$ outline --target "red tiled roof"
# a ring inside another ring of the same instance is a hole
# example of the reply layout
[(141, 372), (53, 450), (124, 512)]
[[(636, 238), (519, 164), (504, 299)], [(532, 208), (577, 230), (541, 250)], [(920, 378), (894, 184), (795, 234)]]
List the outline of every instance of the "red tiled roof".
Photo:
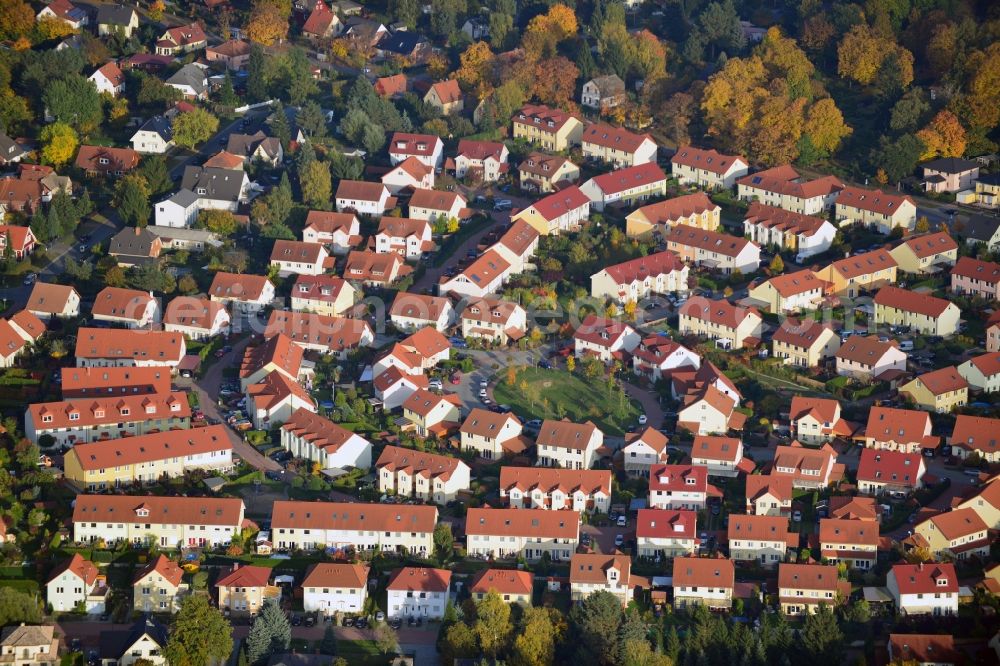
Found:
[(653, 139), (647, 134), (636, 134), (619, 127), (614, 127), (605, 123), (594, 123), (585, 127), (581, 139), (583, 143), (589, 143), (627, 153), (633, 153), (640, 148), (643, 143)]
[(882, 342), (875, 336), (864, 337), (858, 336), (851, 336), (846, 343), (842, 344), (836, 355), (836, 358), (851, 362), (859, 363), (874, 367), (877, 363), (889, 350), (894, 348), (898, 350), (898, 344), (894, 341)]
[(446, 483), (463, 462), (458, 458), (394, 446), (385, 446), (374, 466), (378, 470), (387, 470), (394, 474), (399, 471), (406, 470), (411, 477), (422, 477), (428, 479), (440, 479)]
[(540, 446), (547, 446), (573, 450), (584, 450), (592, 438), (595, 432), (600, 432), (596, 425), (589, 421), (581, 424), (568, 421), (561, 421), (546, 419), (542, 424), (535, 442)]
[(954, 648), (954, 637), (949, 634), (889, 634), (889, 648), (893, 663), (957, 663), (961, 662), (961, 656)]
[[(899, 594), (921, 594), (944, 593), (954, 594), (960, 591), (954, 565), (949, 563), (922, 563), (918, 564), (894, 564), (889, 574), (895, 577)], [(939, 585), (938, 581), (945, 581)]]
[(702, 149), (690, 146), (680, 146), (671, 160), (675, 164), (708, 171), (720, 175), (725, 174), (738, 159), (746, 167), (746, 161), (741, 156), (727, 155), (719, 153), (713, 149)]
[(830, 267), (845, 279), (856, 278), (863, 275), (868, 275), (879, 271), (898, 267), (897, 263), (887, 250), (878, 250), (844, 258), (831, 263)]
[(984, 282), (993, 285), (1000, 283), (1000, 264), (993, 262), (982, 261), (972, 257), (960, 257), (951, 272), (951, 274)]
[(208, 292), (209, 296), (224, 299), (231, 299), (243, 301), (257, 301), (262, 297), (266, 286), (269, 282), (266, 276), (247, 274), (238, 274), (222, 272), (216, 272)]
[(798, 542), (798, 534), (789, 531), (788, 517), (782, 516), (731, 514), (726, 536), (731, 544), (735, 540), (769, 541), (782, 543), (792, 548)]
[(274, 244), (270, 258), (270, 262), (294, 262), (315, 264), (324, 258), (325, 248), (322, 244), (282, 239), (277, 239)]
[(272, 569), (267, 567), (251, 565), (243, 565), (236, 563), (229, 572), (221, 576), (215, 583), (215, 587), (220, 588), (237, 587), (256, 588), (268, 586), (272, 573)]
[(611, 346), (624, 335), (634, 332), (633, 328), (626, 323), (616, 320), (604, 318), (593, 314), (589, 314), (574, 333), (574, 339), (600, 346), (607, 347)]
[(308, 442), (317, 449), (327, 450), (331, 453), (336, 452), (341, 446), (357, 435), (324, 417), (300, 406), (282, 426), (282, 430)]
[(1000, 450), (1000, 419), (961, 414), (957, 417), (949, 443), (954, 446), (969, 450), (979, 451), (982, 455), (996, 455)]
[(433, 90), (442, 104), (448, 104), (462, 100), (462, 93), (459, 87), (457, 79), (448, 79), (448, 80), (437, 82), (431, 85), (430, 90)]
[(534, 577), (532, 572), (506, 569), (489, 568), (481, 571), (473, 577), (468, 586), (469, 592), (473, 594), (486, 593), (493, 590), (502, 595), (522, 595), (530, 597), (533, 592), (533, 585)]
[(779, 229), (785, 233), (806, 236), (812, 236), (828, 221), (822, 217), (807, 215), (764, 204), (758, 201), (753, 201), (744, 217), (745, 221), (757, 226), (768, 229), (775, 228)]
[(834, 565), (805, 564), (787, 563), (783, 562), (779, 564), (778, 578), (779, 594), (781, 589), (795, 589), (829, 591), (837, 592), (838, 586), (838, 568)]
[(691, 454), (692, 458), (705, 459), (719, 461), (736, 462), (741, 442), (738, 438), (734, 438), (719, 436), (696, 436), (693, 442)]
[[(123, 523), (140, 524), (149, 523), (159, 525), (170, 524), (236, 526), (241, 522), (244, 507), (243, 500), (236, 498), (160, 496), (152, 495), (84, 495), (77, 495), (73, 510), (73, 522)], [(139, 512), (148, 512), (143, 516)]]
[(935, 318), (943, 314), (949, 305), (950, 301), (927, 294), (915, 292), (888, 285), (882, 287), (875, 296), (873, 300), (874, 304), (903, 311), (916, 313)]
[(586, 206), (589, 208), (590, 200), (577, 186), (572, 185), (557, 192), (553, 193), (534, 203), (530, 208), (534, 210), (548, 222), (552, 221), (569, 212)]
[(345, 199), (372, 202), (378, 202), (387, 191), (384, 184), (371, 182), (342, 179), (339, 183), (335, 196), (336, 200)]
[(301, 584), (302, 588), (335, 588), (358, 589), (365, 588), (368, 581), (369, 569), (368, 565), (360, 564), (320, 562), (310, 567)]
[(679, 314), (685, 316), (712, 323), (729, 328), (736, 328), (749, 316), (761, 317), (756, 308), (739, 306), (724, 300), (710, 300), (697, 296), (691, 298), (680, 307)]
[(378, 78), (375, 83), (374, 87), (377, 94), (387, 97), (405, 93), (407, 89), (408, 80), (406, 74), (398, 74), (390, 76)]
[(464, 156), (469, 159), (480, 161), (491, 157), (499, 161), (506, 147), (503, 143), (491, 141), (481, 141), (461, 139), (457, 147), (456, 156)]
[(971, 508), (959, 508), (932, 516), (928, 521), (934, 524), (943, 536), (950, 542), (988, 530), (988, 526), (976, 511)]
[(551, 511), (546, 509), (468, 508), (465, 529), (467, 535), (496, 535), (570, 539), (574, 544), (578, 538), (580, 522), (578, 513), (570, 511)]
[(949, 235), (947, 231), (940, 231), (910, 238), (901, 243), (910, 248), (914, 255), (920, 258), (930, 257), (942, 253), (957, 250), (958, 246), (955, 240)]
[(399, 132), (395, 132), (392, 137), (389, 143), (389, 153), (399, 155), (415, 155), (428, 157), (434, 154), (436, 148), (442, 144), (441, 139), (436, 136), (428, 134), (416, 134)]
[(818, 278), (809, 268), (796, 272), (772, 277), (768, 280), (780, 296), (785, 298), (815, 290), (822, 292), (824, 286), (824, 282)]
[[(28, 411), (36, 428), (47, 430), (60, 428), (75, 429), (121, 422), (134, 422), (172, 418), (179, 419), (190, 418), (191, 410), (184, 393), (178, 391), (164, 394), (126, 395), (98, 397), (84, 397), (52, 402), (29, 404)], [(74, 413), (77, 418), (70, 418)], [(51, 415), (51, 420), (44, 420)]]
[(272, 516), (272, 529), (305, 529), (336, 530), (354, 532), (363, 530), (432, 533), (437, 522), (438, 514), (437, 507), (430, 505), (404, 505), (352, 502), (328, 502), (277, 500), (273, 503)]
[[(807, 349), (809, 349), (819, 341), (822, 333), (831, 330), (829, 325), (810, 318), (800, 319), (788, 317), (781, 324), (772, 337), (773, 341)], [(793, 405), (795, 400), (797, 396), (793, 396)]]
[(793, 496), (793, 489), (792, 478), (785, 476), (763, 475), (748, 475), (746, 478), (746, 495), (748, 500), (754, 501), (766, 493), (771, 495), (780, 500), (791, 500)]
[(577, 470), (556, 468), (503, 466), (500, 470), (500, 480), (499, 484), (501, 491), (508, 492), (515, 488), (526, 494), (536, 487), (547, 494), (559, 489), (567, 496), (578, 490), (588, 496), (603, 492), (606, 496), (611, 497), (611, 470), (591, 470), (587, 469)]
[(386, 588), (390, 591), (410, 591), (443, 592), (449, 589), (452, 572), (448, 570), (419, 567), (404, 567), (393, 571)]
[(948, 366), (936, 370), (925, 373), (917, 377), (916, 380), (923, 384), (933, 395), (939, 396), (949, 392), (964, 389), (969, 387), (968, 382), (958, 372), (955, 366)]
[[(130, 148), (121, 148), (98, 146), (82, 145), (79, 149), (74, 166), (86, 171), (110, 172), (131, 170), (138, 166), (140, 159), (139, 153)], [(107, 163), (102, 163), (101, 160), (107, 160)]]
[(710, 200), (707, 194), (701, 191), (689, 194), (640, 207), (637, 212), (641, 213), (652, 225), (668, 223), (672, 221), (700, 214), (706, 211), (715, 211), (720, 207)]
[[(540, 127), (547, 132), (558, 132), (571, 118), (580, 121), (578, 117), (560, 110), (543, 105), (528, 104), (522, 107), (513, 117), (513, 123)], [(550, 121), (554, 126), (549, 126)]]
[(865, 431), (865, 436), (879, 442), (891, 441), (900, 442), (920, 442), (931, 433), (931, 423), (929, 414), (923, 411), (882, 407), (871, 407)]
[[(224, 304), (205, 299), (188, 296), (178, 296), (170, 301), (163, 316), (163, 323), (210, 330), (220, 313), (226, 311)], [(230, 320), (227, 313), (226, 321)]]
[(697, 532), (697, 512), (688, 510), (649, 509), (640, 509), (637, 514), (636, 521), (636, 538), (669, 539), (695, 539)]
[(824, 518), (819, 520), (819, 537), (821, 544), (842, 544), (872, 546), (878, 546), (879, 540), (879, 525), (877, 521), (871, 520), (860, 520), (829, 518)]
[(464, 198), (459, 193), (430, 189), (419, 188), (414, 190), (409, 203), (410, 209), (417, 208), (425, 208), (442, 211), (447, 211), (452, 209), (457, 201), (464, 206), (466, 202)]
[(570, 564), (570, 584), (607, 584), (608, 577), (607, 570), (616, 568), (619, 572), (619, 584), (629, 586), (631, 563), (631, 557), (620, 553), (607, 555), (599, 553), (573, 553)]
[(56, 567), (50, 575), (49, 581), (54, 580), (68, 570), (84, 581), (86, 587), (89, 588), (94, 585), (98, 577), (99, 573), (98, 567), (78, 553), (74, 553), (70, 559), (66, 561), (61, 565)]
[(217, 452), (232, 451), (232, 445), (224, 425), (215, 425), (207, 427), (165, 431), (151, 434), (87, 443), (76, 443), (69, 454), (75, 457), (81, 469), (87, 471), (105, 469), (128, 465), (135, 465), (174, 458)]
[(890, 215), (895, 213), (906, 200), (912, 204), (913, 200), (908, 196), (901, 196), (883, 192), (879, 190), (869, 190), (859, 187), (845, 186), (838, 196), (836, 205), (866, 210), (877, 214)]
[(179, 360), (184, 343), (183, 334), (171, 332), (147, 331), (95, 328), (81, 328), (78, 332), (75, 353), (76, 358), (110, 358), (121, 359), (125, 358), (168, 361)]
[(690, 225), (678, 224), (667, 229), (664, 234), (664, 239), (669, 249), (671, 243), (697, 248), (717, 253), (726, 257), (735, 258), (749, 245), (757, 245), (751, 241), (745, 238), (702, 229)]
[(168, 393), (171, 387), (171, 375), (168, 369), (156, 367), (68, 367), (61, 370), (61, 385), (63, 398), (104, 395), (110, 395), (116, 393)]
[[(649, 484), (650, 493), (655, 490), (674, 492), (707, 492), (708, 467), (700, 465), (669, 465), (654, 465), (650, 467)], [(688, 483), (689, 479), (694, 481), (693, 485)]]
[(133, 580), (134, 583), (138, 583), (154, 572), (161, 576), (175, 587), (179, 585), (182, 581), (184, 571), (177, 562), (169, 559), (166, 555), (159, 554), (154, 561), (148, 564), (136, 574)]
[(621, 193), (632, 188), (642, 187), (665, 181), (667, 177), (654, 161), (617, 170), (596, 176), (592, 180), (600, 189), (605, 196)]
[(263, 343), (246, 349), (242, 361), (239, 374), (240, 378), (247, 378), (270, 364), (281, 370), (291, 378), (297, 377), (301, 366), (303, 355), (302, 348), (293, 343), (292, 339), (281, 333), (274, 334)]
[(677, 557), (673, 559), (672, 578), (672, 584), (673, 588), (684, 587), (704, 587), (733, 589), (735, 581), (735, 569), (732, 561), (719, 557), (709, 558), (687, 557)]
[(922, 456), (918, 453), (904, 453), (896, 451), (880, 450), (866, 448), (861, 451), (857, 472), (857, 480), (879, 483), (883, 483), (896, 486), (915, 487), (924, 474)]

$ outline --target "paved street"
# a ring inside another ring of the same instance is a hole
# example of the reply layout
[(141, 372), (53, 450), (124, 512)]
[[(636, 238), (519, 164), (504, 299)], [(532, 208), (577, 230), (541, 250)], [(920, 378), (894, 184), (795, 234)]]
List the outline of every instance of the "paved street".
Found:
[[(192, 387), (199, 397), (199, 404), (207, 418), (214, 418), (224, 422), (223, 416), (218, 407), (219, 390), (222, 383), (224, 368), (238, 366), (250, 338), (245, 338), (233, 344), (233, 349), (221, 358), (216, 360), (200, 379), (196, 381)], [(226, 426), (226, 432), (233, 445), (234, 453), (254, 468), (262, 470), (278, 470), (283, 469), (280, 464), (266, 457), (249, 444), (230, 427)]]

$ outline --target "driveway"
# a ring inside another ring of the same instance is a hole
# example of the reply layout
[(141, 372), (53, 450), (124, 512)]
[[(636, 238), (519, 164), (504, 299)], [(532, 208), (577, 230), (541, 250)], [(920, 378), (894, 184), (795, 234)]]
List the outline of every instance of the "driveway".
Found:
[[(218, 405), (220, 388), (222, 381), (224, 368), (238, 366), (244, 350), (250, 342), (250, 338), (245, 338), (233, 344), (233, 349), (213, 363), (200, 379), (191, 386), (199, 398), (199, 404), (206, 417), (224, 421)], [(249, 444), (233, 430), (226, 425), (227, 435), (232, 443), (234, 451), (249, 465), (260, 470), (282, 470), (281, 464), (262, 455), (259, 451)]]

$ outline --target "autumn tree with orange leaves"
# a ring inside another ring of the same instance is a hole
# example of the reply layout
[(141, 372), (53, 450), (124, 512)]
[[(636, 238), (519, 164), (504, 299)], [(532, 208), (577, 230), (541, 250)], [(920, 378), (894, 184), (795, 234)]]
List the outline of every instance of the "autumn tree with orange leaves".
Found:
[(493, 73), (495, 57), (487, 42), (479, 41), (470, 45), (460, 56), (460, 66), (456, 73), (456, 78), (466, 90), (475, 91), (477, 98), (481, 99), (489, 94), (493, 87)]
[(564, 108), (574, 107), (573, 99), (576, 85), (576, 81), (579, 76), (579, 70), (574, 63), (561, 55), (556, 57), (538, 62), (535, 67), (535, 74), (533, 91), (535, 96), (543, 103)]
[(528, 25), (523, 37), (522, 45), (528, 58), (535, 61), (550, 58), (556, 55), (556, 47), (565, 40), (576, 35), (578, 28), (575, 12), (561, 3), (551, 7), (547, 13), (534, 17)]
[(966, 131), (954, 114), (947, 110), (942, 110), (934, 117), (926, 127), (916, 133), (917, 138), (925, 145), (925, 152), (920, 156), (922, 160), (938, 157), (960, 157), (964, 154), (967, 143)]
[(247, 35), (251, 41), (268, 46), (285, 39), (289, 28), (287, 15), (283, 15), (282, 7), (278, 4), (269, 0), (258, 0), (254, 6), (247, 27)]

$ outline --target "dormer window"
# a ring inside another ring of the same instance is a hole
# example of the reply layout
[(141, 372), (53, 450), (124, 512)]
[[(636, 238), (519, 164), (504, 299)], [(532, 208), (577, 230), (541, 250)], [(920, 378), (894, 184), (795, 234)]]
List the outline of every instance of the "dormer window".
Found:
[(137, 509), (136, 510), (136, 515), (139, 517), (148, 517), (149, 515), (149, 511), (147, 508), (141, 507)]
[(72, 421), (78, 421), (80, 416), (80, 414), (79, 413), (74, 411), (69, 414), (69, 420)]

